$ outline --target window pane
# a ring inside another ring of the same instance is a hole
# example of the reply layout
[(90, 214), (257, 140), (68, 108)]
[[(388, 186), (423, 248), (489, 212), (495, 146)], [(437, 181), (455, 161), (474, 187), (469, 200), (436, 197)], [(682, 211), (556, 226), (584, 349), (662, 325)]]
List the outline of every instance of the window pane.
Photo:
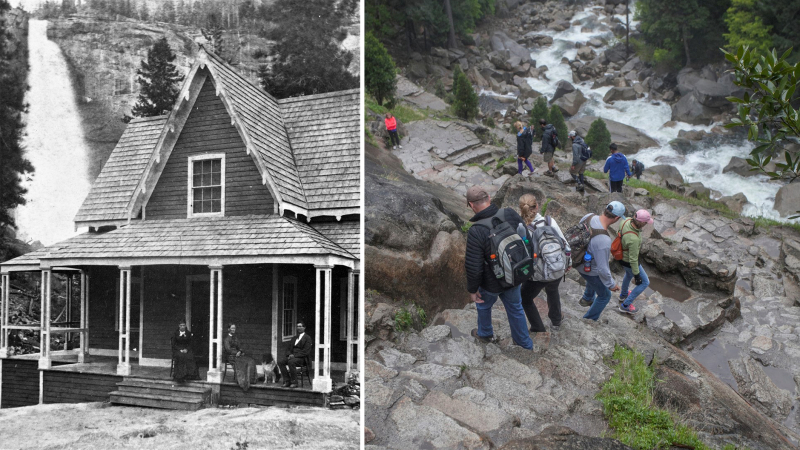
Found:
[(213, 160), (211, 160), (212, 164), (211, 171), (215, 173), (220, 173), (221, 171), (221, 160), (217, 159)]
[(210, 198), (214, 200), (220, 200), (221, 198), (221, 187), (212, 187), (214, 188), (209, 188)]
[(221, 200), (215, 199), (211, 201), (211, 212), (220, 212), (221, 210)]
[(212, 177), (211, 184), (212, 185), (218, 186), (221, 185), (221, 174), (217, 172), (216, 173), (212, 173)]

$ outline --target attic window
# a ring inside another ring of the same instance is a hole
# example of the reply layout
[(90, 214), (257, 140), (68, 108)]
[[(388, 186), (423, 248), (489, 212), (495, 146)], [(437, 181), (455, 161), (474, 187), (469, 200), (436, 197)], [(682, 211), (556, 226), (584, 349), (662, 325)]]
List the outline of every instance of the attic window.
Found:
[(219, 216), (224, 216), (225, 190), (225, 153), (220, 154), (212, 154), (198, 155), (189, 157), (188, 184), (189, 188), (188, 197), (188, 217)]

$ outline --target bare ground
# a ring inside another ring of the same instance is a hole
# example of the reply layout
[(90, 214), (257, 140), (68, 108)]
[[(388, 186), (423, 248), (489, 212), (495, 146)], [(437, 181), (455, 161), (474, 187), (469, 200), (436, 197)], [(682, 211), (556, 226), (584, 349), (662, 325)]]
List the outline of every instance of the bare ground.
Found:
[(50, 404), (0, 410), (0, 449), (170, 449), (174, 448), (251, 450), (258, 449), (359, 449), (359, 411), (347, 410), (331, 410), (313, 407), (271, 408), (212, 408), (191, 412), (162, 410), (136, 407), (112, 406), (107, 403), (88, 403), (84, 404)]

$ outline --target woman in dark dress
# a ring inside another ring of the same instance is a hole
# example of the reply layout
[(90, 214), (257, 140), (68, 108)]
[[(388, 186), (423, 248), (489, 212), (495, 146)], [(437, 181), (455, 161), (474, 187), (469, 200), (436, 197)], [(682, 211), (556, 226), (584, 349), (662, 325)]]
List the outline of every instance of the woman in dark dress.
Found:
[(188, 379), (197, 379), (198, 372), (193, 351), (191, 332), (187, 330), (186, 323), (182, 321), (179, 325), (179, 329), (174, 334), (171, 340), (174, 365), (173, 377), (177, 382), (182, 382)]

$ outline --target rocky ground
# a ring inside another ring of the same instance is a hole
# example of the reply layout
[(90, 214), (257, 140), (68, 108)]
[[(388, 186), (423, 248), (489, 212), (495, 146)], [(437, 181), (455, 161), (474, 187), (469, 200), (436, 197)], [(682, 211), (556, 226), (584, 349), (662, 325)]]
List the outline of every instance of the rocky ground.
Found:
[(106, 403), (86, 403), (82, 404), (52, 404), (0, 410), (0, 421), (4, 424), (0, 433), (0, 447), (7, 449), (107, 449), (111, 448), (142, 449), (231, 449), (235, 450), (285, 448), (312, 449), (359, 449), (359, 411), (345, 410), (331, 410), (307, 407), (287, 408), (210, 408), (193, 412), (160, 410), (147, 408), (111, 406)]

